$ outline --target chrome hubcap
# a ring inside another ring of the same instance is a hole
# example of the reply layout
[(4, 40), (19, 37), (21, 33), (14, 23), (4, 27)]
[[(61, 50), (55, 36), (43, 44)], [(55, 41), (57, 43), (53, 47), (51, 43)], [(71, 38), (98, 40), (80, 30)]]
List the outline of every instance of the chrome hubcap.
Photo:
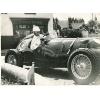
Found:
[(16, 59), (14, 55), (9, 55), (7, 61), (7, 63), (14, 65), (17, 65), (17, 63)]
[(72, 72), (76, 78), (77, 77), (79, 79), (84, 79), (88, 77), (91, 73), (92, 69), (92, 65), (90, 60), (86, 55), (82, 54), (77, 54), (79, 55), (76, 55), (73, 59), (71, 63), (71, 68)]

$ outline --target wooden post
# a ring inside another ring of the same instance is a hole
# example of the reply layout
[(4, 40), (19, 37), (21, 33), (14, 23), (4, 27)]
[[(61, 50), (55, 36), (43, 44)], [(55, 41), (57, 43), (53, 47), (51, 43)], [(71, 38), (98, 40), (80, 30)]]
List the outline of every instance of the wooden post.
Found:
[(26, 81), (27, 80), (28, 81), (28, 85), (35, 85), (35, 76), (34, 71), (35, 73), (34, 69), (34, 65), (35, 65), (33, 61), (32, 66), (29, 70), (27, 77)]

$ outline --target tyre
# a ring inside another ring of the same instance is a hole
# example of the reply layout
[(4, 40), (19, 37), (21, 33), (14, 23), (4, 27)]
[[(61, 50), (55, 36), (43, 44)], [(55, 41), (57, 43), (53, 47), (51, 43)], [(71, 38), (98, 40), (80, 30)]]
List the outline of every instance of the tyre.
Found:
[(21, 67), (23, 67), (23, 61), (19, 58), (18, 54), (12, 51), (8, 51), (8, 52), (5, 57), (5, 63), (7, 63)]
[(91, 51), (87, 50), (78, 50), (73, 53), (71, 55), (68, 61), (68, 70), (71, 76), (77, 85), (78, 84), (83, 85), (87, 85), (95, 80), (99, 72), (99, 66), (98, 61), (96, 57)]

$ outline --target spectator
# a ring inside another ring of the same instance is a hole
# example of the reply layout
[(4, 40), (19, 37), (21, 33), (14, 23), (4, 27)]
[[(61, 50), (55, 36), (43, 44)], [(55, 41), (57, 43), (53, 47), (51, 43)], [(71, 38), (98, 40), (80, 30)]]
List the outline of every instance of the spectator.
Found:
[(82, 37), (88, 37), (88, 33), (89, 35), (88, 31), (87, 26), (83, 24), (82, 29)]
[(58, 37), (57, 33), (57, 29), (55, 28), (54, 27), (52, 38), (57, 38)]

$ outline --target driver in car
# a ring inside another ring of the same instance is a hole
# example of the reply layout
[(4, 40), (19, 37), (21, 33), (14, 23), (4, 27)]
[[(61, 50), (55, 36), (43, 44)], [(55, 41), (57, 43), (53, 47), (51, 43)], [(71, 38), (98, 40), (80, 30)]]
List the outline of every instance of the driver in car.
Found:
[[(30, 39), (31, 36), (32, 39), (29, 43), (25, 44), (25, 45), (22, 49), (21, 51), (23, 52), (26, 51), (31, 51), (29, 50), (33, 51), (41, 45), (45, 45), (43, 44), (47, 41), (50, 41), (52, 38), (51, 39), (49, 33), (47, 33), (44, 35), (40, 34), (40, 28), (38, 26), (34, 26), (33, 29), (33, 33), (27, 36), (25, 39), (28, 39), (26, 40)], [(27, 47), (27, 45), (28, 45), (28, 46)]]
[(38, 47), (40, 46), (38, 45), (44, 45), (46, 41), (47, 42), (50, 41), (52, 39), (49, 34), (50, 33), (45, 33), (45, 35), (40, 34), (40, 28), (38, 26), (34, 26), (33, 29), (33, 33), (34, 35), (30, 45), (30, 49), (33, 51), (34, 50)]
[(30, 48), (32, 51), (38, 47), (41, 43), (41, 38), (43, 37), (42, 33), (40, 36), (40, 28), (38, 26), (34, 26), (33, 28), (33, 32), (34, 36), (31, 42), (30, 47)]
[[(30, 50), (33, 51), (41, 44), (41, 42), (45, 40), (45, 39), (44, 35), (40, 34), (40, 28), (38, 26), (34, 26), (33, 29), (33, 33), (27, 36), (23, 39), (25, 43), (23, 44), (21, 49), (20, 50), (21, 52), (30, 51)], [(30, 42), (31, 37), (32, 39)], [(26, 40), (25, 41), (25, 39), (26, 39)]]

